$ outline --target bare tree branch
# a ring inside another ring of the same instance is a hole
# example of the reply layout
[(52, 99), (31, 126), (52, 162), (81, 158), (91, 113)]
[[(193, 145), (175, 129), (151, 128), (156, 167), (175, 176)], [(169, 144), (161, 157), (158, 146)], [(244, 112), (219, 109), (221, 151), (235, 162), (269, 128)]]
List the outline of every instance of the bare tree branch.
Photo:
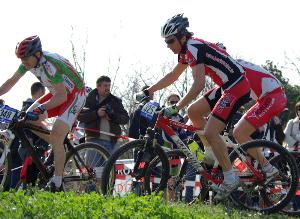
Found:
[(285, 64), (287, 65), (284, 67), (293, 71), (296, 71), (300, 76), (300, 57), (296, 57), (296, 59), (295, 57), (296, 61), (294, 61), (290, 58), (288, 57), (286, 53), (285, 52), (285, 57), (286, 61)]
[[(84, 45), (83, 43), (80, 48), (80, 52), (78, 52), (75, 46), (74, 37), (75, 28), (71, 25), (71, 34), (70, 39), (72, 54), (73, 59), (74, 63), (74, 66), (78, 72), (80, 72), (83, 78), (85, 77), (85, 73), (86, 55), (86, 47), (88, 43), (88, 34), (86, 30), (85, 35)], [(82, 54), (80, 53), (81, 51), (82, 53)]]

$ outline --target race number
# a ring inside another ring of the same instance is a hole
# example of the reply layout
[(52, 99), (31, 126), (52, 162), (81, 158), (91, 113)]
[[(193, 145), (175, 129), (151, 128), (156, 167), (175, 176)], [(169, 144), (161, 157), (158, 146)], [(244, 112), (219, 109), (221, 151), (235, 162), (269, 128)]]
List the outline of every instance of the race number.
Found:
[(17, 114), (18, 110), (12, 108), (6, 105), (5, 106), (1, 106), (0, 111), (0, 122), (10, 123), (16, 114)]
[(151, 102), (146, 103), (143, 107), (141, 111), (141, 116), (144, 117), (149, 120), (152, 120), (156, 111), (159, 107), (159, 103), (153, 101), (149, 101)]

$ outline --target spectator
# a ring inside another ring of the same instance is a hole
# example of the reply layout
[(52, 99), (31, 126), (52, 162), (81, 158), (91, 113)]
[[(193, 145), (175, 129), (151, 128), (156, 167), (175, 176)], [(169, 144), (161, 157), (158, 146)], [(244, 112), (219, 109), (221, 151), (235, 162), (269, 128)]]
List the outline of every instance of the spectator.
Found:
[(25, 101), (23, 101), (23, 105), (22, 108), (23, 110), (27, 110), (34, 102), (44, 95), (46, 91), (45, 88), (41, 82), (36, 82), (32, 84), (31, 89), (31, 98), (29, 98)]
[(121, 129), (120, 125), (126, 124), (129, 119), (127, 111), (125, 110), (121, 100), (117, 97), (110, 93), (111, 79), (107, 76), (102, 76), (97, 79), (96, 84), (97, 87), (89, 93), (86, 102), (84, 109), (81, 112), (78, 117), (78, 120), (83, 123), (86, 130), (86, 142), (92, 142), (97, 143), (103, 146), (111, 153), (115, 150), (117, 138), (106, 135), (99, 132), (100, 131), (108, 132), (117, 135), (121, 135)]
[(2, 99), (0, 99), (0, 105), (5, 105), (5, 101)]
[[(289, 120), (286, 127), (284, 131), (285, 135), (285, 142), (290, 150), (300, 151), (300, 101), (296, 103), (295, 108), (296, 117), (293, 119)], [(294, 197), (292, 201), (293, 203), (293, 207), (295, 211), (299, 209), (300, 209), (300, 195), (299, 197), (298, 195)]]
[[(23, 162), (23, 165), (21, 173), (21, 178), (22, 178), (24, 182), (34, 184), (37, 178), (38, 170), (35, 166), (34, 164), (29, 165), (27, 161), (26, 163), (27, 153), (26, 148), (21, 145), (19, 145), (19, 139), (16, 143), (16, 148), (20, 147), (18, 148), (18, 154), (14, 155), (12, 161), (13, 166), (17, 167), (22, 165)], [(23, 101), (22, 110), (27, 111), (28, 108), (36, 101), (44, 95), (45, 95), (46, 90), (44, 86), (41, 82), (36, 82), (32, 84), (31, 89), (31, 98), (26, 99), (28, 100)], [(44, 153), (48, 148), (48, 143), (30, 131), (29, 130), (25, 130), (27, 136), (33, 146), (35, 146), (39, 156), (44, 157)], [(20, 170), (16, 174), (12, 174), (12, 182), (11, 186), (14, 187), (14, 184), (19, 181)]]
[(300, 149), (300, 101), (296, 103), (295, 108), (296, 117), (293, 119), (289, 120), (286, 127), (284, 131), (285, 135), (285, 141), (287, 144), (289, 149), (298, 150)]
[[(171, 106), (177, 104), (180, 100), (180, 96), (174, 93), (172, 93), (167, 97), (165, 105), (166, 107)], [(193, 201), (194, 195), (194, 186), (186, 186), (184, 202), (189, 203)], [(188, 163), (187, 170), (187, 176), (185, 176), (185, 180), (191, 181), (195, 181), (197, 171)], [(169, 200), (175, 199), (175, 192), (173, 186), (175, 185), (175, 181), (171, 177), (168, 182), (168, 194)], [(162, 134), (164, 139), (164, 146), (175, 148), (177, 147), (169, 136), (165, 135), (164, 131)], [(181, 140), (186, 141), (188, 137), (191, 137), (192, 133), (189, 133), (184, 130), (178, 129), (174, 131), (176, 131)], [(184, 123), (185, 119), (178, 113), (171, 117), (171, 119), (179, 122)], [(171, 164), (171, 175), (175, 175), (176, 177), (178, 170), (177, 165), (172, 166)], [(177, 159), (179, 158), (174, 158)]]
[[(144, 105), (144, 103), (140, 103), (136, 110), (130, 115), (129, 129), (129, 133), (128, 136), (132, 138), (139, 139), (140, 136), (144, 136), (148, 127), (153, 127), (156, 120), (156, 116), (155, 114), (152, 118), (148, 117), (141, 116), (141, 111)], [(150, 95), (148, 99), (149, 101), (153, 101), (154, 104), (158, 107), (159, 107), (159, 103), (154, 103), (153, 99), (153, 95)], [(143, 91), (150, 87), (148, 85), (144, 85), (141, 90)]]
[(285, 138), (285, 134), (284, 133), (282, 124), (281, 120), (278, 116), (274, 116), (269, 123), (266, 124), (266, 128), (264, 136), (266, 139), (277, 143), (281, 145), (283, 145), (283, 142)]
[[(165, 106), (171, 106), (178, 103), (180, 100), (181, 99), (179, 95), (174, 93), (173, 93), (169, 95), (166, 100)], [(172, 119), (178, 121), (183, 122), (183, 116), (178, 113), (176, 114), (174, 114), (176, 115), (172, 117)]]

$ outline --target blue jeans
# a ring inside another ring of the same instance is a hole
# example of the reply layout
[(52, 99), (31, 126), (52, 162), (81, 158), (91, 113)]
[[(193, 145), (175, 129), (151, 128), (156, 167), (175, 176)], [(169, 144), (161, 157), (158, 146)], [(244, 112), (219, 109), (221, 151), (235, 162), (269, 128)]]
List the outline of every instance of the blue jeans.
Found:
[[(195, 181), (196, 177), (196, 174), (197, 172), (189, 162), (187, 166), (187, 171), (185, 172), (189, 173), (188, 175), (184, 176), (185, 180), (191, 181)], [(194, 187), (192, 186), (186, 186), (185, 198), (185, 202), (188, 203), (192, 201), (194, 197)]]

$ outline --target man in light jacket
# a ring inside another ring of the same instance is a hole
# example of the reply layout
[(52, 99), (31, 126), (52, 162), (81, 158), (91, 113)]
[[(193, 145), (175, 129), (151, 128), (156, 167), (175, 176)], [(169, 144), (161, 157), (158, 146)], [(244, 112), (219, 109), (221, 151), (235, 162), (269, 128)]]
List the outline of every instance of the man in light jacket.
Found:
[(296, 117), (293, 119), (289, 120), (286, 127), (284, 131), (285, 135), (285, 141), (290, 149), (296, 150), (300, 150), (300, 101), (296, 103), (295, 108)]

